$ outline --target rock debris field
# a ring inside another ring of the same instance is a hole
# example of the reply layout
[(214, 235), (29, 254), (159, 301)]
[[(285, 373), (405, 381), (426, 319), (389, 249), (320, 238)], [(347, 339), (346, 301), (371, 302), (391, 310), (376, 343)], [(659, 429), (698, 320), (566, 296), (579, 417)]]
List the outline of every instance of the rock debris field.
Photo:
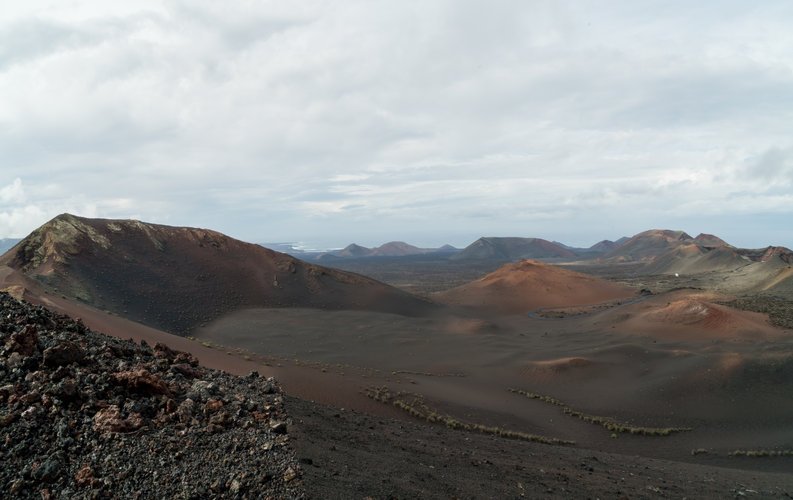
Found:
[(0, 437), (3, 466), (0, 470), (0, 495), (6, 498), (304, 498), (301, 469), (290, 444), (281, 391), (276, 382), (253, 373), (242, 378), (202, 367), (190, 354), (174, 351), (163, 345), (141, 345), (90, 331), (80, 322), (0, 293)]

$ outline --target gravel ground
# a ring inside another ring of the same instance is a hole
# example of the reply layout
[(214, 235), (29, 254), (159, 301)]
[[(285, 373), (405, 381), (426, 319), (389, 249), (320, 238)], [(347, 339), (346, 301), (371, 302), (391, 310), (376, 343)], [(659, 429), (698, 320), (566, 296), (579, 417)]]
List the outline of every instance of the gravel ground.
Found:
[(9, 498), (304, 498), (300, 467), (291, 448), (280, 389), (274, 380), (252, 375), (239, 377), (200, 367), (193, 357), (158, 344), (152, 348), (92, 332), (80, 323), (0, 293), (0, 435), (1, 442), (0, 497)]
[(526, 498), (699, 498), (793, 498), (793, 475), (732, 469), (599, 452), (574, 447), (556, 446), (499, 438), (416, 423), (372, 416), (286, 397), (285, 403), (294, 422), (290, 429), (297, 455), (303, 466), (306, 492), (310, 498), (337, 499), (487, 499)]

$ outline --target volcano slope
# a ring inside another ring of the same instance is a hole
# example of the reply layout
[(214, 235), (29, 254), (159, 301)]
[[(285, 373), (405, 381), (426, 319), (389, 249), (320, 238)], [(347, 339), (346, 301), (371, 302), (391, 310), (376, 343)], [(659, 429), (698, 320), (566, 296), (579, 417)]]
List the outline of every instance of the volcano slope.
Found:
[(566, 267), (601, 276), (620, 276), (620, 280), (641, 287), (659, 290), (688, 286), (702, 287), (735, 295), (748, 295), (763, 294), (793, 300), (793, 250), (784, 247), (776, 246), (754, 249), (737, 248), (712, 235), (701, 234), (694, 238), (681, 231), (652, 230), (637, 234), (619, 247), (593, 261), (568, 263)]
[[(588, 299), (600, 303), (638, 296), (635, 289), (537, 263), (504, 266), (490, 277), (500, 277), (503, 288), (492, 294), (483, 278), (460, 288), (476, 299), (447, 316), (416, 318), (349, 311), (326, 311), (321, 317), (304, 310), (250, 310), (224, 317), (197, 331), (198, 337), (213, 344), (240, 346), (271, 364), (287, 390), (313, 400), (377, 415), (443, 423), (472, 432), (498, 429), (576, 442), (577, 447), (720, 466), (783, 471), (790, 469), (793, 441), (787, 420), (793, 408), (788, 395), (793, 389), (793, 337), (790, 331), (771, 326), (763, 314), (742, 312), (720, 305), (727, 295), (689, 289), (649, 296), (645, 300), (616, 307), (591, 308)], [(548, 304), (567, 313), (562, 319), (530, 318), (522, 312)], [(530, 286), (533, 274), (560, 277)], [(310, 389), (320, 385), (333, 388), (318, 395)], [(293, 375), (298, 371), (306, 378), (299, 382)], [(547, 294), (554, 297), (553, 302), (541, 302)], [(769, 459), (760, 461), (748, 457), (758, 455)], [(752, 455), (732, 454), (739, 449)]]
[(413, 315), (421, 315), (433, 309), (430, 303), (362, 276), (306, 263), (287, 255), (237, 240), (210, 230), (158, 225), (129, 220), (87, 219), (65, 214), (55, 218), (35, 231), (0, 258), (0, 264), (37, 281), (49, 292), (162, 330), (184, 335), (196, 327), (232, 311), (254, 307), (299, 307), (329, 309), (355, 309)]
[(495, 271), (473, 282), (434, 295), (435, 299), (443, 303), (459, 305), (500, 314), (522, 314), (538, 308), (582, 304), (591, 304), (636, 297), (636, 291), (630, 288), (584, 274), (564, 269), (534, 260), (523, 260), (516, 263), (505, 264)]
[[(577, 315), (578, 310), (591, 311), (582, 300), (608, 301), (603, 295), (585, 296), (575, 290), (600, 281), (581, 275), (576, 280), (555, 282), (570, 294), (549, 305), (570, 312), (562, 319), (532, 318), (522, 313), (543, 304), (521, 302), (516, 310), (492, 310), (481, 301), (475, 307), (450, 305), (433, 315), (408, 315), (349, 307), (335, 309), (254, 307), (233, 310), (194, 330), (195, 342), (183, 337), (181, 350), (213, 351), (217, 356), (206, 358), (236, 371), (247, 362), (260, 366), (263, 374), (277, 376), (293, 404), (295, 448), (303, 461), (307, 492), (317, 498), (381, 497), (480, 498), (527, 495), (531, 497), (688, 495), (694, 497), (722, 497), (759, 492), (775, 498), (791, 492), (793, 440), (788, 419), (793, 410), (793, 348), (790, 331), (766, 326), (763, 315), (731, 316), (737, 311), (715, 304), (726, 297), (697, 290), (679, 290), (652, 296), (639, 302)], [(50, 294), (38, 296), (67, 309), (72, 304), (88, 306)], [(540, 299), (548, 290), (527, 285), (523, 295)], [(616, 286), (615, 299), (636, 296), (635, 289)], [(518, 283), (528, 270), (517, 268), (504, 281)], [(116, 335), (125, 336), (120, 317), (104, 314), (115, 321)], [(557, 273), (556, 268), (532, 267), (538, 272)], [(21, 271), (8, 268), (22, 286)], [(774, 475), (761, 474), (758, 470), (779, 472)]]

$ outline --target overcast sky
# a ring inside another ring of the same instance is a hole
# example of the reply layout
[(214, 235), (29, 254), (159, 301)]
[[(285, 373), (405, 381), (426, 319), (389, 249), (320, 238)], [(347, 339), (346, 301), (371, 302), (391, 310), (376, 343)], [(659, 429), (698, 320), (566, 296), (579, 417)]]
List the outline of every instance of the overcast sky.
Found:
[(59, 213), (205, 227), (253, 242), (296, 241), (315, 248), (341, 247), (353, 241), (368, 247), (398, 239), (422, 246), (467, 245), (480, 236), (532, 236), (583, 246), (657, 227), (715, 234), (738, 246), (793, 245), (793, 4), (788, 1), (420, 1), (134, 1), (6, 1), (0, 8), (0, 237), (21, 237)]

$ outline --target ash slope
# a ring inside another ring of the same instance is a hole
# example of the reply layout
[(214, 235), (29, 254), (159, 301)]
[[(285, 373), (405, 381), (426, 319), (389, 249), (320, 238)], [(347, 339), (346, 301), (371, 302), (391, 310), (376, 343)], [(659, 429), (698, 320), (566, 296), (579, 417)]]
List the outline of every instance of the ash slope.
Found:
[(200, 367), (192, 356), (158, 344), (153, 348), (91, 332), (80, 322), (16, 300), (0, 292), (0, 422), (4, 439), (0, 480), (6, 498), (286, 498), (303, 498), (299, 465), (289, 445), (282, 396), (275, 382), (252, 374), (243, 378)]
[(2, 257), (0, 263), (26, 275), (45, 285), (51, 293), (73, 299), (165, 331), (182, 334), (232, 311), (253, 307), (297, 307), (363, 310), (421, 316), (435, 307), (429, 302), (363, 276), (306, 263), (288, 255), (237, 240), (210, 230), (158, 225), (129, 220), (88, 219), (65, 214), (55, 218), (35, 231)]
[(436, 300), (444, 303), (468, 306), (485, 311), (509, 314), (521, 314), (536, 308), (573, 305), (593, 304), (618, 299), (633, 298), (636, 294), (634, 289), (595, 277), (557, 267), (537, 261), (524, 260), (517, 263), (505, 264), (492, 273), (472, 282), (435, 295)]

